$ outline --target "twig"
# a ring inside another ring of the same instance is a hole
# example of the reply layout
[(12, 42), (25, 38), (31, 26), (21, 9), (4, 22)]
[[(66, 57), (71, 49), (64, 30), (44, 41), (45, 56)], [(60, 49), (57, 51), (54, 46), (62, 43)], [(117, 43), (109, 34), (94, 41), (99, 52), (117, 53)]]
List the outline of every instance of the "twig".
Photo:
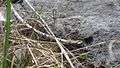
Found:
[(29, 6), (36, 14), (37, 15), (39, 16), (42, 23), (40, 24), (44, 24), (46, 26), (46, 30), (47, 28), (49, 32), (47, 33), (50, 33), (55, 39), (57, 43), (60, 48), (62, 53), (63, 53), (65, 57), (68, 61), (69, 62), (71, 67), (74, 68), (75, 68), (67, 53), (63, 47), (63, 45), (56, 37), (47, 24), (42, 18), (35, 10), (32, 6), (28, 1), (29, 0), (25, 0), (26, 2)]
[[(72, 39), (68, 40), (59, 38), (57, 38), (58, 40), (64, 42), (64, 43), (77, 44), (81, 44), (82, 42), (82, 40), (70, 40)], [(33, 30), (39, 34), (47, 37), (53, 39), (55, 39), (53, 36), (42, 32), (34, 28), (32, 28)], [(41, 22), (41, 21), (33, 19), (34, 18), (30, 18), (32, 19), (39, 23)], [(28, 25), (30, 26), (29, 23)], [(32, 27), (32, 26), (31, 25), (31, 27)]]
[(33, 53), (32, 52), (32, 51), (27, 43), (27, 47), (29, 50), (30, 54), (31, 54), (34, 61), (36, 65), (37, 67), (38, 65), (38, 64), (35, 58)]
[(83, 49), (87, 49), (91, 47), (98, 46), (98, 45), (106, 43), (107, 42), (99, 42), (101, 43), (97, 43), (93, 45), (88, 46), (81, 48), (75, 49), (77, 50), (72, 50), (71, 52), (77, 51)]
[[(108, 51), (112, 62), (113, 61), (115, 60), (115, 58), (114, 54), (112, 50), (112, 47), (113, 43), (117, 40), (111, 40), (108, 46), (109, 51)], [(109, 60), (108, 63), (109, 65)]]
[[(34, 28), (25, 22), (22, 18), (21, 16), (20, 18), (20, 16), (14, 8), (13, 7), (13, 11), (16, 17), (22, 22), (29, 28), (33, 29), (35, 32), (39, 34), (47, 37), (52, 39), (56, 39), (51, 35), (49, 35), (38, 30)], [(68, 43), (73, 44), (81, 44), (83, 42), (80, 40), (69, 40), (58, 38), (57, 37), (58, 40), (64, 42), (65, 43), (67, 43), (70, 44)], [(39, 23), (41, 22), (39, 20), (35, 20)]]
[(15, 59), (15, 56), (13, 56), (11, 64), (11, 67), (9, 68), (13, 68)]
[[(16, 10), (13, 8), (13, 7), (12, 5), (12, 9), (17, 18), (22, 22), (23, 22), (25, 21), (21, 18), (23, 17), (20, 17)], [(27, 43), (27, 47), (29, 51), (32, 56), (33, 60), (34, 60), (36, 65), (38, 66), (38, 64), (30, 48), (28, 44)], [(28, 27), (32, 28), (32, 27), (26, 24)], [(30, 42), (29, 40), (28, 42)]]

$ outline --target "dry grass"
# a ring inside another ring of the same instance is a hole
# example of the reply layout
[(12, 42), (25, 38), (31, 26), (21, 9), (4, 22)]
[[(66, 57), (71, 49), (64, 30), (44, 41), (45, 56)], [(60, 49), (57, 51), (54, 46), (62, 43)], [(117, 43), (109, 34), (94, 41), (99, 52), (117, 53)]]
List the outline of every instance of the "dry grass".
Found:
[[(13, 21), (11, 35), (11, 43), (12, 45), (9, 50), (10, 59), (7, 59), (11, 62), (10, 67), (11, 68), (93, 68), (95, 67), (94, 63), (93, 63), (90, 61), (91, 59), (88, 54), (93, 51), (95, 50), (99, 51), (109, 51), (111, 57), (112, 56), (113, 56), (112, 48), (113, 43), (116, 41), (113, 40), (111, 40), (110, 44), (108, 44), (112, 47), (104, 48), (104, 47), (99, 48), (100, 45), (102, 45), (106, 44), (106, 42), (102, 42), (87, 46), (82, 46), (83, 42), (83, 40), (78, 40), (80, 39), (75, 40), (71, 39), (64, 39), (56, 37), (49, 27), (45, 21), (39, 13), (37, 12), (36, 11), (31, 4), (26, 1), (28, 0), (25, 0), (34, 13), (40, 18), (39, 20), (35, 18), (31, 18), (23, 19), (22, 18), (13, 7), (13, 10), (14, 14), (17, 18), (18, 20)], [(4, 35), (0, 35), (0, 50), (2, 51), (3, 39)], [(70, 16), (72, 17), (61, 18), (63, 19), (67, 19), (82, 18), (81, 16)], [(3, 57), (1, 51), (0, 53), (0, 62)], [(102, 65), (101, 61), (100, 64), (96, 65), (97, 68), (98, 68)], [(93, 48), (97, 47), (96, 48), (96, 49)], [(100, 53), (95, 53), (98, 54)], [(98, 50), (97, 49), (98, 46)], [(91, 50), (92, 49), (94, 50)]]

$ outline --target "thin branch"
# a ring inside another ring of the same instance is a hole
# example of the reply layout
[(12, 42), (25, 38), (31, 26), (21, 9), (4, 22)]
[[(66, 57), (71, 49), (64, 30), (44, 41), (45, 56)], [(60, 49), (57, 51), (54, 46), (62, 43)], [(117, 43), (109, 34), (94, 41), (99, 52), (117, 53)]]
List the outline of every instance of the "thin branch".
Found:
[(93, 45), (88, 46), (81, 48), (75, 49), (77, 50), (72, 50), (71, 52), (77, 51), (83, 49), (87, 49), (91, 47), (98, 46), (98, 45), (106, 43), (107, 42), (99, 42), (101, 43), (97, 43)]
[[(49, 35), (38, 30), (34, 28), (25, 22), (22, 18), (21, 16), (20, 18), (20, 16), (14, 8), (12, 7), (14, 13), (17, 18), (22, 22), (29, 28), (33, 29), (35, 32), (39, 34), (47, 37), (55, 40), (55, 38), (51, 35)], [(69, 40), (58, 38), (57, 37), (58, 40), (64, 43), (73, 44), (81, 44), (83, 42), (80, 40)], [(39, 20), (35, 20), (39, 23), (41, 22)]]
[[(113, 45), (116, 40), (111, 40), (108, 46), (109, 51), (108, 51), (112, 62), (113, 60), (114, 62), (115, 58), (114, 54), (112, 50)], [(109, 60), (108, 63), (109, 65)]]
[(31, 54), (34, 61), (36, 65), (37, 67), (38, 65), (36, 58), (35, 60), (34, 54), (33, 54), (31, 49), (30, 48), (28, 44), (27, 43), (27, 47), (30, 53)]
[[(49, 29), (45, 31), (49, 31), (48, 33), (50, 33), (54, 37), (59, 47), (60, 47), (61, 51), (64, 55), (70, 64), (70, 65), (72, 68), (75, 68), (66, 51), (65, 51), (65, 49), (63, 48), (63, 44), (56, 37), (53, 32), (51, 30), (45, 21), (42, 19), (41, 15), (39, 15), (39, 13), (36, 12), (36, 10), (32, 7), (32, 5), (28, 2), (28, 0), (25, 0), (26, 3), (27, 3), (29, 6), (35, 12), (36, 15), (38, 15), (40, 17), (40, 20), (42, 21), (39, 23), (44, 24), (46, 27), (44, 27), (46, 29)], [(41, 22), (42, 22), (42, 23)]]
[[(32, 56), (32, 57), (35, 62), (36, 66), (38, 66), (38, 64), (33, 54), (31, 49), (30, 48), (28, 44), (29, 44), (28, 42), (27, 46), (27, 47), (29, 51)], [(25, 22), (24, 21), (22, 18), (21, 16), (20, 18), (20, 16), (17, 12), (13, 7), (12, 5), (12, 8), (14, 13), (21, 22)], [(27, 25), (28, 27), (33, 28), (31, 26)], [(31, 41), (28, 40), (29, 43)]]

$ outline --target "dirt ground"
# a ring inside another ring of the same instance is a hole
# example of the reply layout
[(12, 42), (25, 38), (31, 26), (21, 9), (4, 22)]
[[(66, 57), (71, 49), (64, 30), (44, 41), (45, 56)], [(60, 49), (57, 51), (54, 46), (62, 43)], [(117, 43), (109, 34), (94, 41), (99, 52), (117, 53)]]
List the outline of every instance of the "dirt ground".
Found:
[[(108, 65), (108, 67), (111, 66), (117, 68), (117, 64), (118, 66), (120, 64), (120, 60), (119, 56), (120, 56), (119, 50), (120, 52), (120, 47), (119, 43), (120, 39), (120, 1), (118, 0), (46, 0), (29, 0), (32, 5), (36, 10), (43, 18), (53, 32), (56, 36), (56, 37), (69, 40), (69, 39), (76, 40), (81, 40), (85, 41), (81, 44), (77, 45), (73, 44), (68, 44), (64, 46), (71, 51), (74, 50), (81, 48), (88, 47), (86, 50), (79, 50), (75, 52), (77, 55), (81, 53), (88, 52), (89, 59), (86, 60), (84, 59), (79, 58), (80, 62), (87, 66), (85, 67), (88, 68), (93, 68), (92, 65), (93, 65), (99, 68), (102, 65), (107, 68)], [(14, 5), (15, 8), (19, 13), (24, 20), (26, 20), (29, 18), (34, 18), (38, 20), (40, 19), (35, 15), (35, 12), (31, 11), (29, 7), (29, 6), (26, 5), (26, 2), (23, 3), (24, 6), (22, 7), (18, 4)], [(48, 33), (46, 32), (45, 32), (44, 28), (39, 26), (39, 28), (35, 27), (38, 29), (42, 29), (42, 32)], [(87, 39), (90, 37), (92, 37), (92, 39)], [(89, 43), (85, 42), (88, 41), (89, 41)], [(42, 41), (44, 41), (43, 38)], [(41, 39), (36, 39), (39, 40)]]

